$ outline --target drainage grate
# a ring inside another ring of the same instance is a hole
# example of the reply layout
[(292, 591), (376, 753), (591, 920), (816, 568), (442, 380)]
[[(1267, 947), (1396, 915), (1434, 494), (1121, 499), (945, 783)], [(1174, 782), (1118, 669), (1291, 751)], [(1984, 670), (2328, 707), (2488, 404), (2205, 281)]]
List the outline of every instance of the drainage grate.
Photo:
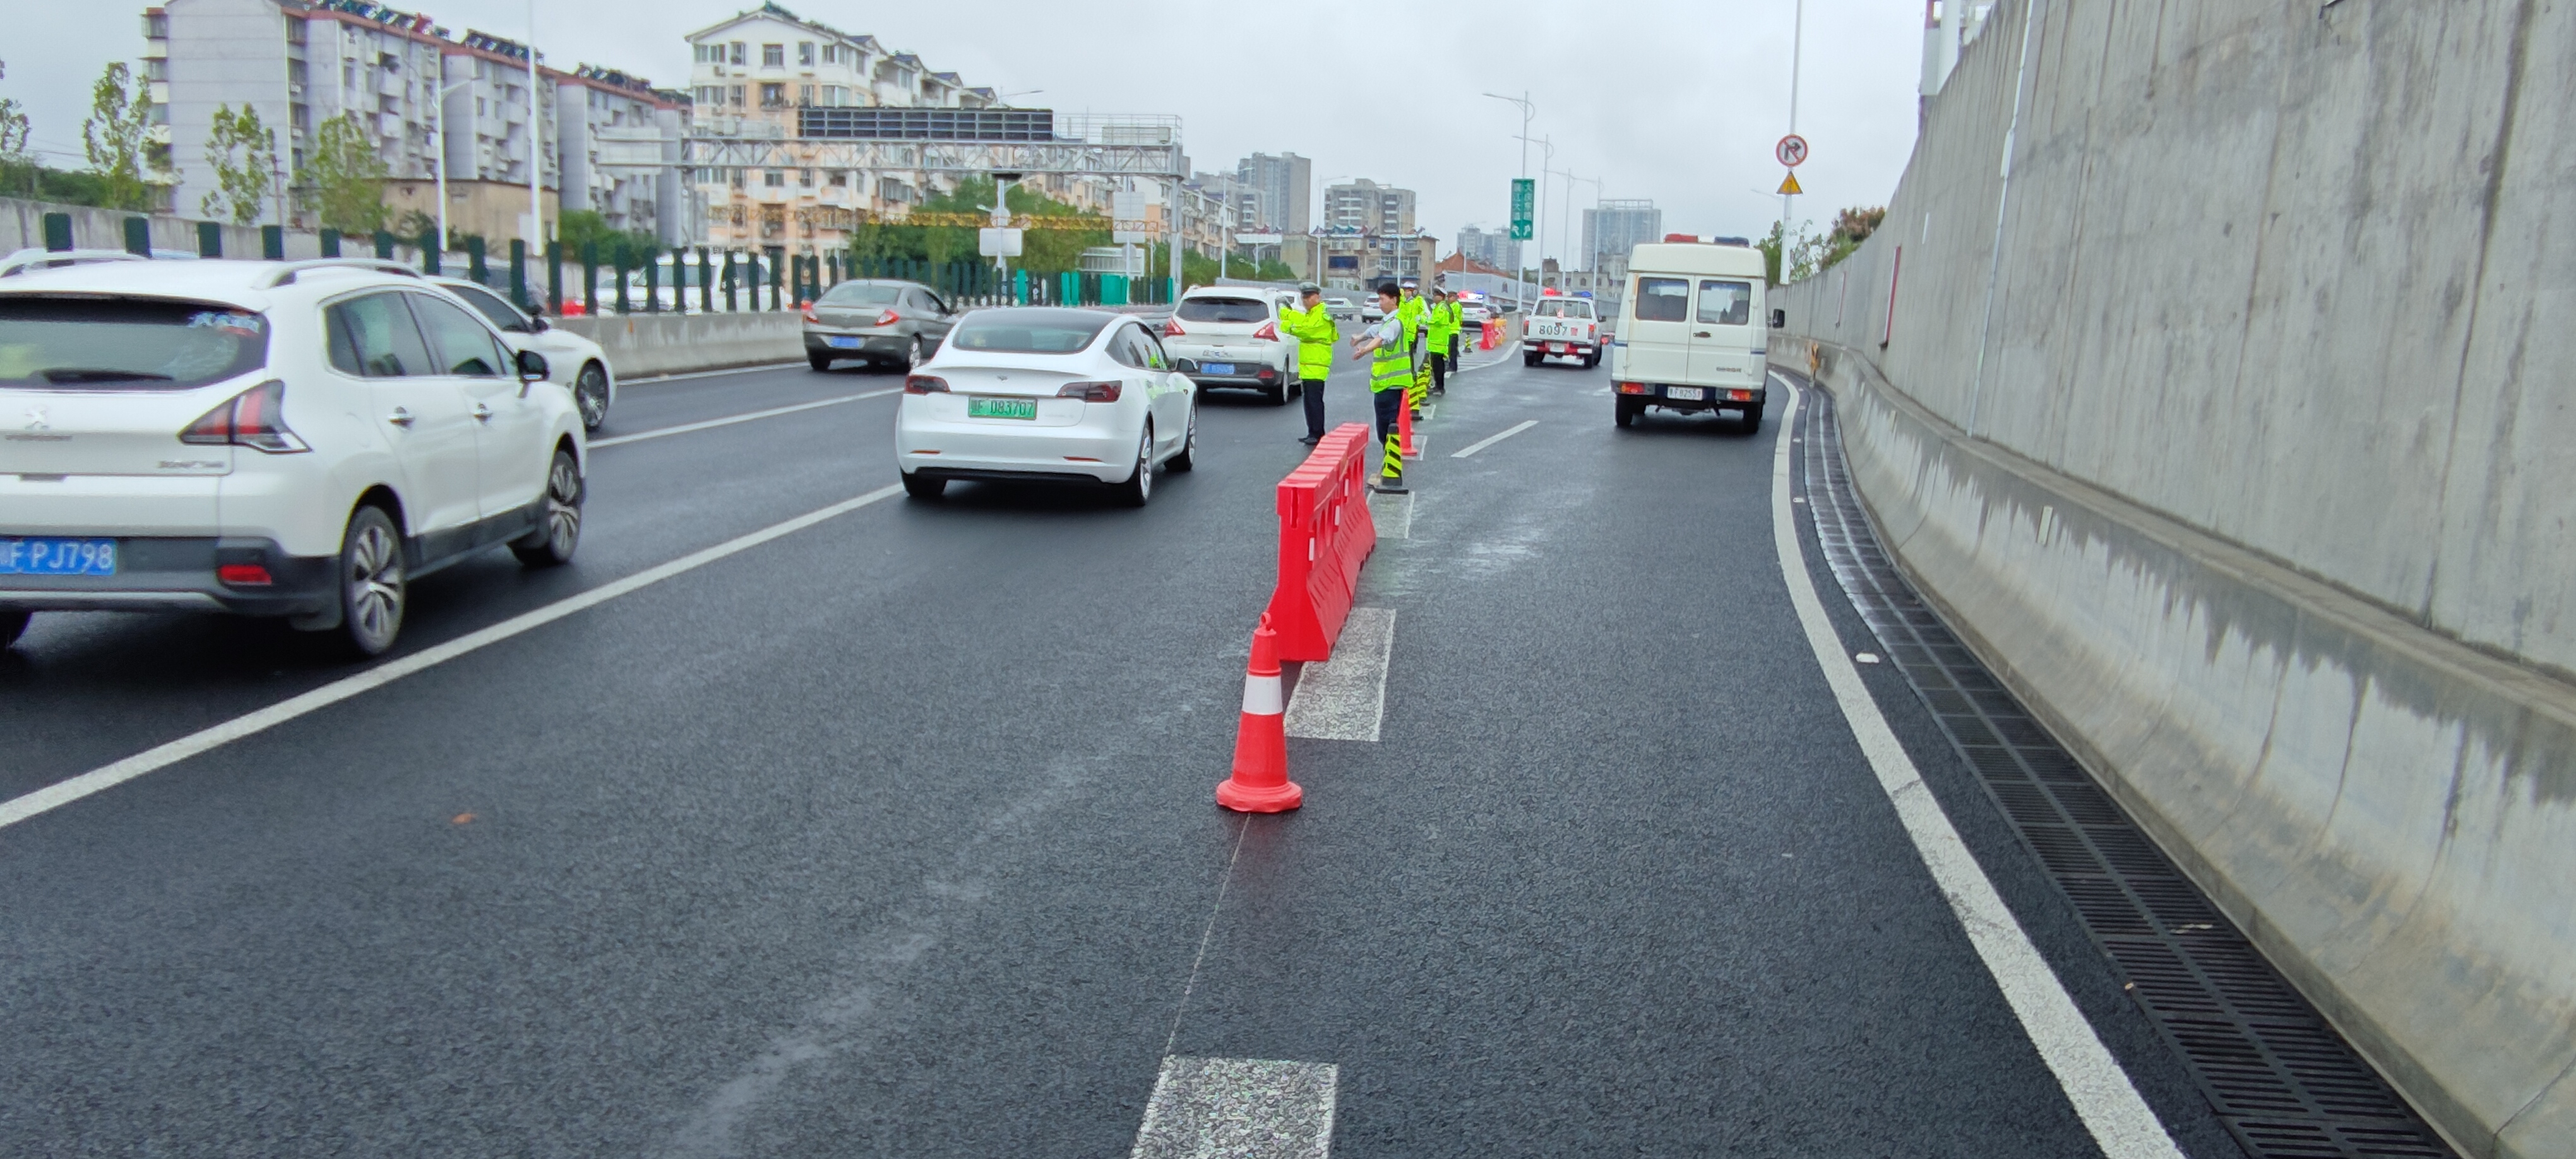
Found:
[(2219, 1117), (2253, 1159), (2340, 1157), (2379, 1159), (2452, 1159), (2453, 1153), (2137, 828), (2093, 780), (1922, 602), (1885, 554), (1849, 482), (1830, 395), (1802, 390), (1807, 507), (1836, 580), (2029, 849), (2039, 858), (2172, 1048), (2181, 1056)]

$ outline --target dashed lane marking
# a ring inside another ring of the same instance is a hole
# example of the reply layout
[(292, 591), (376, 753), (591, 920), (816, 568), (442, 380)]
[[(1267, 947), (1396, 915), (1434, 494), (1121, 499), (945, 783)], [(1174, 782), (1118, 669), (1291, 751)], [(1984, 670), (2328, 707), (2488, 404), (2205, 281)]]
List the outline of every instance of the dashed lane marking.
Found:
[(1509, 428), (1472, 444), (1452, 454), (1452, 458), (1463, 458), (1468, 457), (1487, 447), (1527, 430), (1537, 425), (1537, 420), (1525, 420)]
[(1332, 1063), (1166, 1056), (1136, 1140), (1130, 1159), (1324, 1159), (1329, 1155), (1338, 1086), (1338, 1067)]
[(711, 429), (899, 393), (901, 388), (897, 387), (843, 396), (806, 403), (769, 409), (605, 439), (592, 440), (587, 445), (593, 449), (602, 449), (647, 440)]
[(1308, 663), (1301, 672), (1287, 706), (1283, 725), (1286, 735), (1299, 738), (1375, 742), (1380, 739), (1395, 614), (1394, 608), (1352, 608), (1329, 660)]
[(2016, 1017), (2107, 1159), (2182, 1159), (2179, 1150), (1994, 889), (1893, 734), (1828, 619), (1805, 564), (1791, 502), (1791, 437), (1799, 395), (1791, 386), (1775, 440), (1772, 513), (1776, 555), (1805, 636), (1862, 751), (1921, 858)]
[(598, 605), (875, 503), (899, 492), (899, 486), (888, 486), (790, 519), (611, 582), (446, 642), (397, 659), (99, 768), (0, 803), (0, 829), (348, 699)]

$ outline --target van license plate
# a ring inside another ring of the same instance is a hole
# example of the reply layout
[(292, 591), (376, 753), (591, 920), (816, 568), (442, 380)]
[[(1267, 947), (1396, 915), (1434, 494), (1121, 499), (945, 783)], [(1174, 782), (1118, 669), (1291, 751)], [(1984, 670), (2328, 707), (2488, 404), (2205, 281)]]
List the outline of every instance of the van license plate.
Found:
[(1666, 397), (1670, 399), (1689, 401), (1702, 401), (1708, 397), (1705, 388), (1689, 387), (1666, 387)]
[(113, 539), (0, 538), (0, 575), (47, 575), (112, 576), (117, 573), (117, 541)]
[(1035, 399), (980, 397), (970, 396), (968, 400), (968, 417), (1032, 420), (1036, 417), (1036, 403)]

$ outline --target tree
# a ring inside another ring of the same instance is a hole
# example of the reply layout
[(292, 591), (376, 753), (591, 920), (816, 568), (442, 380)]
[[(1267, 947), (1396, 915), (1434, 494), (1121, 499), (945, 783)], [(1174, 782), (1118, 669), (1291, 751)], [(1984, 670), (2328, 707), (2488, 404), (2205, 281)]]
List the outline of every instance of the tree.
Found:
[(1812, 223), (1801, 223), (1797, 233), (1789, 242), (1787, 279), (1782, 278), (1781, 255), (1782, 223), (1774, 221), (1770, 231), (1757, 246), (1765, 256), (1767, 276), (1772, 284), (1779, 285), (1811, 277), (1824, 267), (1828, 246), (1827, 238), (1811, 232)]
[(385, 226), (388, 211), (382, 195), (389, 168), (377, 150), (367, 127), (353, 114), (344, 112), (322, 121), (314, 130), (313, 143), (296, 178), (323, 227), (354, 235), (369, 235)]
[(216, 188), (202, 197), (199, 210), (207, 216), (245, 226), (255, 224), (261, 216), (263, 201), (272, 186), (276, 164), (275, 132), (262, 124), (255, 108), (246, 103), (237, 112), (221, 104), (213, 117), (205, 151), (214, 170)]
[(103, 199), (108, 209), (149, 209), (147, 174), (170, 176), (167, 158), (151, 149), (147, 137), (152, 106), (148, 85), (136, 85), (125, 62), (111, 62), (93, 87), (93, 114), (84, 121), (82, 134), (86, 159), (103, 182)]
[(658, 235), (652, 231), (640, 229), (618, 230), (612, 227), (600, 212), (587, 210), (573, 210), (561, 213), (557, 223), (556, 238), (562, 243), (567, 260), (577, 260), (584, 244), (594, 244), (597, 257), (603, 263), (612, 261), (621, 243), (632, 256), (660, 249)]

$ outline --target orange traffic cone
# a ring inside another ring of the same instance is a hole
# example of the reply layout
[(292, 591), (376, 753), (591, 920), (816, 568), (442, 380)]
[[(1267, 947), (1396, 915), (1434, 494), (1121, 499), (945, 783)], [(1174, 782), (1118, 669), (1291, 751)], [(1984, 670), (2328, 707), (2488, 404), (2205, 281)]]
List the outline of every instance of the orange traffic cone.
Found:
[(1231, 778), (1217, 785), (1216, 798), (1220, 806), (1240, 812), (1277, 813), (1301, 807), (1302, 788), (1288, 779), (1284, 729), (1284, 707), (1275, 634), (1265, 613), (1253, 636)]
[(1400, 406), (1397, 425), (1399, 452), (1402, 458), (1415, 458), (1420, 456), (1414, 445), (1413, 428), (1413, 410), (1409, 398), (1404, 406)]

